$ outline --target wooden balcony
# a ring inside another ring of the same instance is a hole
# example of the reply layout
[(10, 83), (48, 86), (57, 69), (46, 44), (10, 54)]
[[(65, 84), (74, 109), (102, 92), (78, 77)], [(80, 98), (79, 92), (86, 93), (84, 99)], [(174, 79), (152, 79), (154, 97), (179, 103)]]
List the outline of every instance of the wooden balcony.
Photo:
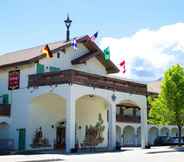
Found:
[(118, 122), (122, 122), (135, 123), (140, 123), (141, 119), (141, 117), (139, 116), (131, 116), (121, 115), (117, 115), (116, 118), (117, 123)]
[(10, 104), (0, 104), (0, 116), (10, 116), (10, 106), (11, 108)]
[(142, 84), (114, 78), (93, 74), (88, 73), (74, 70), (63, 70), (65, 71), (53, 72), (49, 72), (41, 74), (37, 74), (29, 75), (28, 83), (28, 87), (36, 87), (49, 85), (58, 84), (67, 84), (65, 83), (71, 84), (75, 84), (82, 85), (90, 87), (106, 89), (115, 91), (126, 92), (134, 94), (138, 94), (145, 95), (146, 97), (147, 89), (147, 88), (145, 84)]

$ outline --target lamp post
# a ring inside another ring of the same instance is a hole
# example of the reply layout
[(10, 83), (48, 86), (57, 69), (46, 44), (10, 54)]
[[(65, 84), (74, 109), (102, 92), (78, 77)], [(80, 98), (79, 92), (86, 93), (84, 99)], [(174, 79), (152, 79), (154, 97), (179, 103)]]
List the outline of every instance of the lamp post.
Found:
[(69, 41), (70, 39), (70, 33), (69, 29), (71, 25), (72, 21), (71, 19), (70, 21), (69, 15), (67, 15), (67, 19), (65, 20), (64, 21), (67, 29), (66, 34), (66, 41)]

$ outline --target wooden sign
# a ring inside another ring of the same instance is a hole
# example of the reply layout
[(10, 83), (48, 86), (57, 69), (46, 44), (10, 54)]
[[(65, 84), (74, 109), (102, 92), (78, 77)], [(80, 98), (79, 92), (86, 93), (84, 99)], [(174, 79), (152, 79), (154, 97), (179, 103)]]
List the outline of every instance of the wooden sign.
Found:
[(20, 80), (20, 70), (13, 70), (15, 71), (10, 71), (9, 74), (9, 80), (8, 89), (10, 90), (14, 90), (19, 88)]

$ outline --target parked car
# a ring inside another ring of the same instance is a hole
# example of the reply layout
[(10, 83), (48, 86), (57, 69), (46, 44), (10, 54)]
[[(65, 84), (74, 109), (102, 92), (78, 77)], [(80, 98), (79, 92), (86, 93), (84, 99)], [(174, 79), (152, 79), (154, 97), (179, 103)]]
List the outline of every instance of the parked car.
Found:
[[(179, 137), (170, 137), (169, 140), (169, 144), (172, 145), (177, 145), (179, 142)], [(184, 137), (181, 137), (181, 144), (184, 144)]]
[(159, 136), (155, 139), (154, 144), (154, 145), (159, 146), (169, 145), (170, 141), (169, 143), (170, 137), (168, 136)]
[(0, 155), (3, 154), (9, 153), (10, 152), (14, 150), (14, 140), (12, 139), (0, 139)]

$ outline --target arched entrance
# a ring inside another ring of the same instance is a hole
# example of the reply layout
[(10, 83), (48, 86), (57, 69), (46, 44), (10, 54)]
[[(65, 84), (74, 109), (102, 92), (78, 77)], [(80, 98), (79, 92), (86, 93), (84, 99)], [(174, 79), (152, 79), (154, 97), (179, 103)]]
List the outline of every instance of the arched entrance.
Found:
[(103, 98), (99, 96), (93, 95), (85, 95), (76, 100), (76, 144), (83, 148), (88, 147), (107, 147), (108, 145), (108, 120), (107, 115), (108, 117), (108, 102)]
[(116, 144), (121, 145), (121, 127), (117, 125), (116, 126)]
[(53, 148), (59, 148), (64, 149), (65, 141), (65, 125), (66, 117), (65, 119), (66, 100), (62, 97), (56, 94), (52, 93), (46, 93), (44, 94), (33, 98), (31, 104), (31, 108), (29, 114), (30, 114), (29, 127), (29, 129), (25, 130), (30, 132), (26, 134), (32, 135), (29, 137), (29, 146), (31, 146), (31, 149), (37, 148), (37, 149), (41, 148), (41, 149), (50, 147)]
[(181, 132), (181, 136), (184, 137), (184, 128), (182, 128)]
[(133, 101), (129, 100), (125, 100), (116, 105), (117, 109), (116, 114), (117, 122), (134, 123), (140, 123), (141, 115), (139, 106), (136, 105)]
[(123, 146), (135, 146), (135, 133), (134, 135), (135, 130), (134, 127), (130, 126), (126, 126), (125, 128), (124, 126), (123, 133)]
[(176, 128), (172, 128), (171, 131), (171, 137), (178, 137), (178, 129)]
[(160, 129), (160, 136), (169, 136), (169, 129), (166, 127), (164, 127)]
[(0, 140), (7, 139), (9, 138), (9, 124), (6, 122), (0, 122)]
[(137, 146), (140, 146), (141, 144), (141, 127), (138, 127), (137, 130)]
[(149, 129), (148, 136), (148, 140), (150, 145), (154, 145), (154, 142), (157, 137), (158, 137), (159, 133), (159, 132), (158, 128), (154, 127), (152, 127)]

